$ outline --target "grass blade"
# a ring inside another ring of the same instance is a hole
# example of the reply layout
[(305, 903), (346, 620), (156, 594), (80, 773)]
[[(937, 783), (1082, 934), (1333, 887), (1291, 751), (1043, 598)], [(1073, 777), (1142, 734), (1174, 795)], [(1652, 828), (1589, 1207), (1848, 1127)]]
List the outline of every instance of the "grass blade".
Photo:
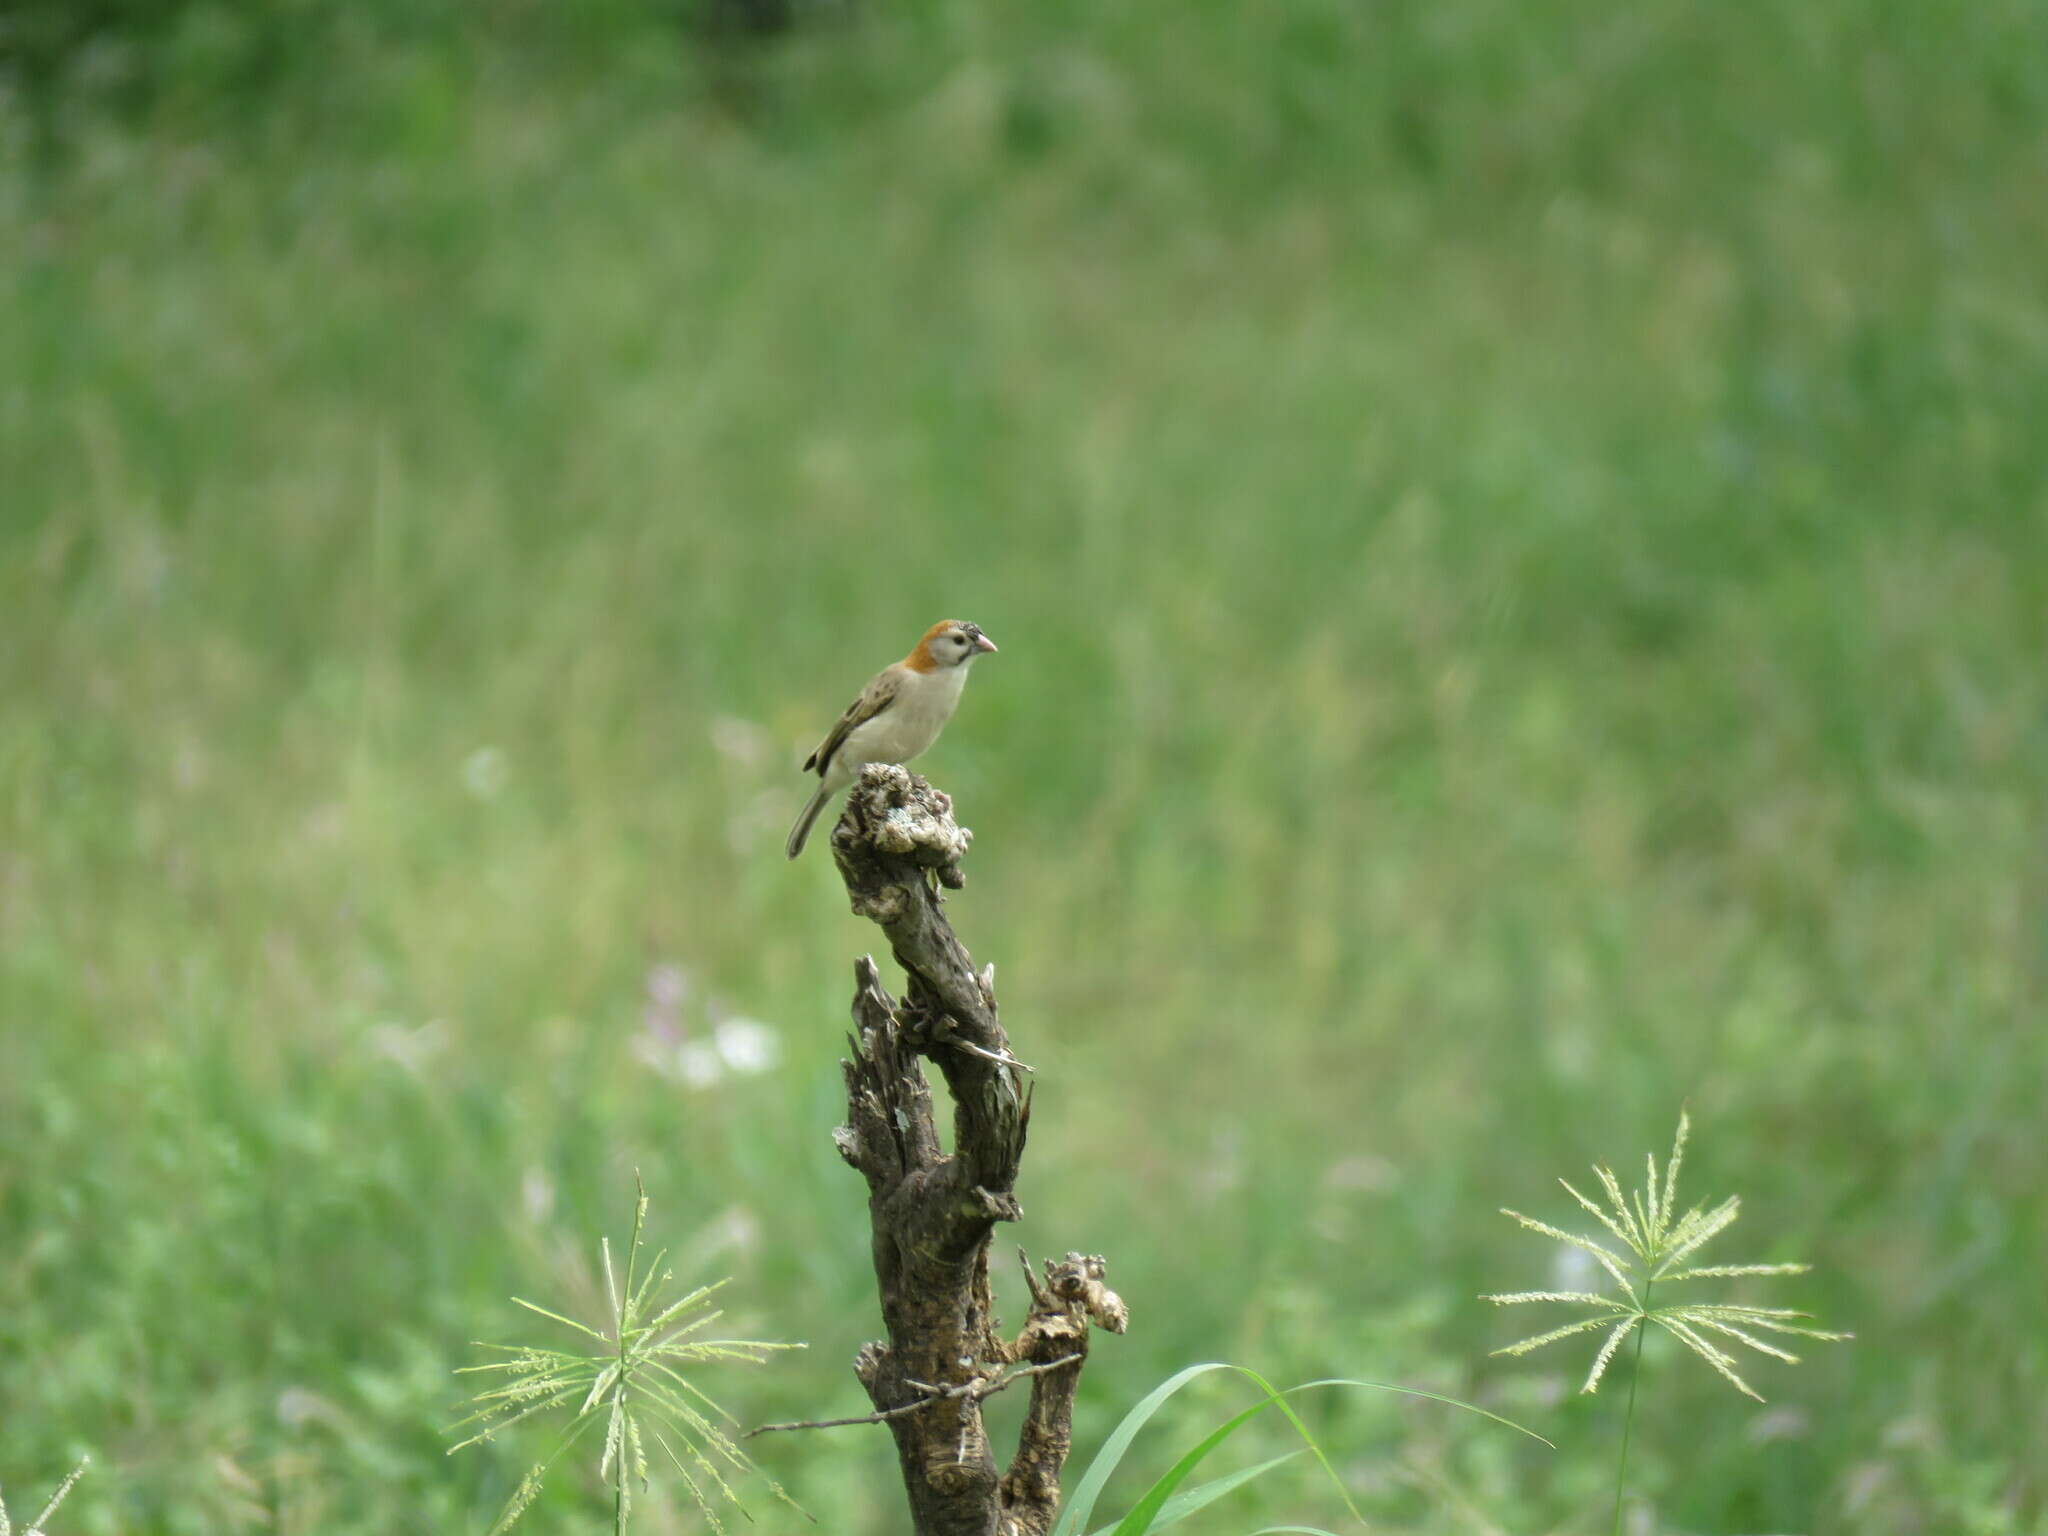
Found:
[[(1303, 1455), (1305, 1450), (1295, 1450), (1201, 1484), (1176, 1494), (1159, 1509), (1146, 1530), (1155, 1532), (1177, 1523), (1238, 1488), (1256, 1479), (1272, 1469)], [(1104, 1526), (1092, 1536), (1112, 1536), (1120, 1525)]]
[(1116, 1469), (1138, 1432), (1166, 1401), (1191, 1382), (1206, 1374), (1235, 1368), (1223, 1362), (1208, 1362), (1184, 1368), (1155, 1388), (1126, 1414), (1098, 1451), (1055, 1524), (1051, 1536), (1076, 1536), (1085, 1530), (1103, 1486)]
[(1167, 1473), (1157, 1480), (1114, 1528), (1115, 1536), (1141, 1536), (1157, 1527), (1164, 1507), (1179, 1486), (1207, 1456), (1240, 1428), (1278, 1399), (1269, 1399), (1242, 1411), (1213, 1431), (1181, 1457)]
[(1120, 1536), (1153, 1528), (1143, 1523), (1132, 1523), (1144, 1510), (1159, 1511), (1177, 1486), (1207, 1454), (1245, 1422), (1269, 1406), (1279, 1408), (1323, 1468), (1355, 1519), (1363, 1519), (1317, 1441), (1285, 1399), (1292, 1394), (1324, 1387), (1346, 1387), (1387, 1392), (1439, 1402), (1479, 1415), (1553, 1447), (1552, 1442), (1507, 1418), (1458, 1399), (1425, 1390), (1360, 1379), (1329, 1378), (1305, 1383), (1282, 1392), (1251, 1369), (1219, 1361), (1189, 1367), (1165, 1381), (1131, 1410), (1104, 1443), (1054, 1527), (1052, 1536), (1075, 1536), (1086, 1529), (1103, 1486), (1116, 1469), (1139, 1430), (1171, 1396), (1201, 1376), (1217, 1370), (1232, 1370), (1256, 1384), (1266, 1396), (1262, 1401), (1234, 1416), (1181, 1458), (1114, 1529)]

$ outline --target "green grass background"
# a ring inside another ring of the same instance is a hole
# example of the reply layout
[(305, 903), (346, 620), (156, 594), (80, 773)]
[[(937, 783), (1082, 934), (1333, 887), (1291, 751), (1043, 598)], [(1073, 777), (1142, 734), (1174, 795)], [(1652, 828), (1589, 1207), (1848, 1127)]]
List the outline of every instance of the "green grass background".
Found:
[[(1767, 1410), (1653, 1343), (1637, 1436), (1642, 1532), (2048, 1531), (2042, 1007), (2048, 943), (2048, 20), (2038, 6), (1449, 0), (1222, 7), (933, 0), (806, 12), (788, 37), (722, 46), (652, 6), (275, 4), (123, 14), (0, 101), (0, 1468), (17, 1511), (88, 1447), (97, 1464), (58, 1522), (76, 1533), (480, 1531), (536, 1444), (443, 1455), (472, 1341), (526, 1333), (509, 1294), (590, 1310), (597, 1234), (624, 1231), (637, 1167), (681, 1280), (731, 1274), (734, 1328), (813, 1350), (709, 1384), (747, 1421), (861, 1411), (848, 1362), (875, 1327), (860, 1185), (831, 1152), (852, 956), (875, 945), (821, 857), (781, 860), (801, 754), (866, 676), (942, 613), (976, 619), (1000, 642), (928, 768), (979, 836), (954, 915), (1040, 1076), (1017, 1241), (1104, 1252), (1135, 1322), (1095, 1352), (1078, 1416), (1083, 1449), (1172, 1368), (1227, 1357), (1282, 1379), (1364, 1374), (1473, 1397), (1552, 1436), (1557, 1454), (1437, 1410), (1331, 1397), (1311, 1415), (1380, 1530), (1525, 1533), (1602, 1530), (1622, 1395), (1574, 1396), (1589, 1351), (1489, 1360), (1523, 1321), (1476, 1296), (1556, 1282), (1550, 1249), (1496, 1212), (1568, 1213), (1551, 1177), (1662, 1147), (1690, 1102), (1693, 1194), (1746, 1196), (1723, 1257), (1816, 1262), (1770, 1292), (1859, 1336), (1758, 1374)], [(878, 1431), (761, 1442), (771, 1468), (834, 1534), (901, 1530), (894, 1461)], [(646, 1064), (643, 1009), (657, 966), (683, 969), (687, 1031), (734, 1012), (780, 1031), (780, 1066), (699, 1090)], [(1189, 1527), (1221, 1533), (1340, 1513), (1306, 1470)], [(536, 1530), (596, 1531), (602, 1506), (572, 1474), (528, 1516)], [(1238, 1402), (1219, 1389), (1165, 1419), (1152, 1465)], [(696, 1528), (657, 1494), (647, 1530)]]

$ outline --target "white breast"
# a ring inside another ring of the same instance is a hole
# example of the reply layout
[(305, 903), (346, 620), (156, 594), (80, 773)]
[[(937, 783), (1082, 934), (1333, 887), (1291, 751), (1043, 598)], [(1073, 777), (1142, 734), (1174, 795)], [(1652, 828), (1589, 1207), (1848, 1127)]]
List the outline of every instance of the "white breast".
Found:
[(836, 756), (833, 768), (850, 780), (868, 762), (905, 763), (925, 752), (937, 738), (957, 706), (968, 669), (964, 664), (928, 673), (910, 673), (887, 709), (852, 730)]

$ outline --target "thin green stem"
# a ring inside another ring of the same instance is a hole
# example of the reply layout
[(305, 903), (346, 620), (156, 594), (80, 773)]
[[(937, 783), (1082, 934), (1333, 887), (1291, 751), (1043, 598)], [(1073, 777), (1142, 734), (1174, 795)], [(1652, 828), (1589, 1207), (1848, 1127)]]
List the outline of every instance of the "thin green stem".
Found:
[(1639, 1322), (1636, 1333), (1636, 1344), (1631, 1366), (1631, 1384), (1624, 1424), (1624, 1431), (1618, 1464), (1612, 1524), (1612, 1536), (1621, 1536), (1625, 1480), (1641, 1365), (1641, 1357), (1647, 1326), (1647, 1312), (1652, 1284), (1646, 1282), (1643, 1297), (1644, 1320)]
[[(622, 1428), (621, 1438), (616, 1450), (614, 1498), (614, 1536), (624, 1536), (627, 1520), (627, 1438)], [(617, 1320), (619, 1379), (616, 1389), (622, 1407), (626, 1402), (630, 1359), (623, 1308)], [(635, 1256), (637, 1252), (638, 1226), (636, 1219), (635, 1240)], [(629, 1275), (632, 1260), (629, 1256)], [(644, 1194), (641, 1207), (644, 1211)]]

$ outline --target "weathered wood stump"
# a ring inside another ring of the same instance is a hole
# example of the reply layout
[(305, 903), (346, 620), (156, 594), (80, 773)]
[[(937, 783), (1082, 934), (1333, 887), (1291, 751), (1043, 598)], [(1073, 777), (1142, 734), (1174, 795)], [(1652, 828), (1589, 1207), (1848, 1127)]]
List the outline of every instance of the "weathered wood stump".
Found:
[[(1024, 1265), (1034, 1302), (1023, 1329), (1013, 1341), (999, 1335), (990, 1281), (990, 1248), (994, 1224), (1022, 1217), (1015, 1189), (1030, 1118), (1031, 1092), (997, 1014), (993, 965), (978, 973), (943, 913), (940, 890), (964, 887), (960, 866), (972, 834), (953, 823), (950, 798), (898, 765), (866, 766), (829, 841), (856, 913), (879, 924), (906, 976), (904, 997), (892, 999), (871, 956), (856, 963), (847, 1122), (834, 1133), (838, 1150), (869, 1186), (873, 1258), (887, 1338), (862, 1348), (855, 1372), (895, 1439), (917, 1536), (1044, 1536), (1058, 1507), (1060, 1473), (1071, 1444), (1071, 1408), (1094, 1325), (1121, 1333), (1128, 1317), (1122, 1302), (1103, 1285), (1103, 1260), (1077, 1254), (1046, 1263), (1043, 1279)], [(1000, 1472), (983, 1425), (981, 1401), (993, 1391), (1028, 1378), (1032, 1399), (1008, 1470)], [(921, 1059), (935, 1062), (955, 1102), (952, 1150), (943, 1148)]]

